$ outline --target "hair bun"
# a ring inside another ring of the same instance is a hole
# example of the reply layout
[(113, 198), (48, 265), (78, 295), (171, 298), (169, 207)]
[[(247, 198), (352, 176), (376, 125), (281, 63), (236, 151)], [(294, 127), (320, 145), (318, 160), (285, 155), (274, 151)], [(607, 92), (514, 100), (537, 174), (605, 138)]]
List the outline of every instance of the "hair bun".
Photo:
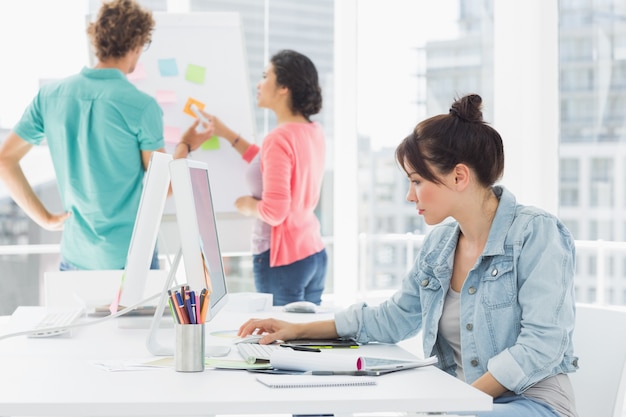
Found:
[(453, 115), (466, 122), (483, 122), (482, 111), (482, 98), (477, 94), (470, 94), (457, 99), (450, 107), (449, 114)]

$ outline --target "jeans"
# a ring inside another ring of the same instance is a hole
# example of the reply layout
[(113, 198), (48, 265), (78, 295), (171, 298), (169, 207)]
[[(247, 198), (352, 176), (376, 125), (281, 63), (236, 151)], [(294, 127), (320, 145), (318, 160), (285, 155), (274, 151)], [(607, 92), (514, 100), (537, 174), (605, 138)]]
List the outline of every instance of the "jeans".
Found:
[[(82, 269), (71, 263), (61, 256), (61, 260), (59, 266), (59, 271), (73, 271), (80, 270)], [(160, 269), (160, 266), (158, 256), (158, 252), (155, 248), (151, 262), (150, 269), (155, 270)]]
[(319, 305), (324, 288), (327, 265), (327, 254), (324, 248), (322, 251), (290, 264), (276, 267), (269, 267), (270, 252), (269, 250), (262, 253), (253, 255), (253, 268), (256, 291), (273, 294), (273, 306), (280, 306), (296, 301), (309, 301)]
[(522, 395), (499, 397), (494, 399), (493, 410), (488, 412), (456, 413), (462, 415), (466, 414), (478, 417), (560, 417), (560, 415), (547, 405)]

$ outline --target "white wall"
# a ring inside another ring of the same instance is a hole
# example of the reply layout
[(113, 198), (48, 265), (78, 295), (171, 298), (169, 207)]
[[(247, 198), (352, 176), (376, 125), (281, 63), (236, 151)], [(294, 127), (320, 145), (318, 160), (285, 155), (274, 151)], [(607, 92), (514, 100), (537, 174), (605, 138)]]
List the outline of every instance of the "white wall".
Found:
[(559, 109), (558, 56), (558, 0), (526, 0), (522, 1), (494, 0), (494, 126), (502, 135), (505, 148), (505, 173), (502, 183), (515, 194), (520, 203), (538, 206), (554, 214), (558, 213)]
[(26, 107), (38, 91), (40, 78), (50, 79), (59, 78), (78, 72), (83, 66), (88, 65), (88, 45), (86, 41), (86, 18), (89, 2), (84, 0), (1, 0), (0, 5), (0, 55), (3, 61), (0, 70), (0, 127), (10, 128), (16, 123)]

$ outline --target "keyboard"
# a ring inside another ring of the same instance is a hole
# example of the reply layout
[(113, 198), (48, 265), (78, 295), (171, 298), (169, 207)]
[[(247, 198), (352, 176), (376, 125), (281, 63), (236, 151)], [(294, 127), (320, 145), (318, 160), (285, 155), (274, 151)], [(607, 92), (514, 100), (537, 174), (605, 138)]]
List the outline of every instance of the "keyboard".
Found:
[(84, 315), (84, 308), (78, 308), (71, 310), (59, 310), (46, 312), (45, 316), (33, 327), (33, 332), (27, 336), (33, 338), (44, 337), (49, 337), (64, 334), (70, 335), (71, 328), (64, 327), (78, 322)]
[(278, 349), (281, 349), (280, 345), (276, 344), (263, 345), (256, 343), (238, 343), (236, 346), (241, 357), (249, 363), (254, 363), (257, 361), (269, 361), (272, 353)]

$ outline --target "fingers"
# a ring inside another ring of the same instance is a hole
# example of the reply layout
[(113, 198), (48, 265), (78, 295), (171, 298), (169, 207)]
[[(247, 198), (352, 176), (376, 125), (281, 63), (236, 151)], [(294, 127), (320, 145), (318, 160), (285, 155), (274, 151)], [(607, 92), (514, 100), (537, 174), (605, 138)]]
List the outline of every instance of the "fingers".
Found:
[(225, 137), (229, 134), (229, 128), (221, 122), (221, 120), (217, 116), (208, 113), (203, 110), (200, 110), (201, 114), (210, 122), (214, 130), (214, 134), (218, 136)]
[(44, 225), (43, 223), (42, 225), (46, 230), (57, 231), (63, 230), (63, 227), (66, 220), (71, 216), (71, 212), (65, 212), (63, 213), (51, 215)]
[(249, 319), (239, 328), (238, 336), (243, 337), (253, 334), (262, 334), (266, 333), (271, 334), (281, 329), (278, 321), (274, 319)]
[(238, 334), (239, 337), (244, 337), (253, 334), (262, 334), (263, 336), (259, 341), (260, 344), (269, 344), (278, 341), (288, 340), (294, 338), (289, 335), (293, 333), (291, 324), (290, 323), (274, 319), (250, 319), (243, 324), (240, 328)]
[(256, 333), (262, 333), (262, 329), (259, 326), (262, 320), (256, 319), (250, 319), (240, 326), (238, 333), (238, 337), (244, 337)]
[(199, 109), (200, 113), (206, 117), (208, 119), (206, 120), (212, 121), (212, 116), (208, 113), (201, 109)]

